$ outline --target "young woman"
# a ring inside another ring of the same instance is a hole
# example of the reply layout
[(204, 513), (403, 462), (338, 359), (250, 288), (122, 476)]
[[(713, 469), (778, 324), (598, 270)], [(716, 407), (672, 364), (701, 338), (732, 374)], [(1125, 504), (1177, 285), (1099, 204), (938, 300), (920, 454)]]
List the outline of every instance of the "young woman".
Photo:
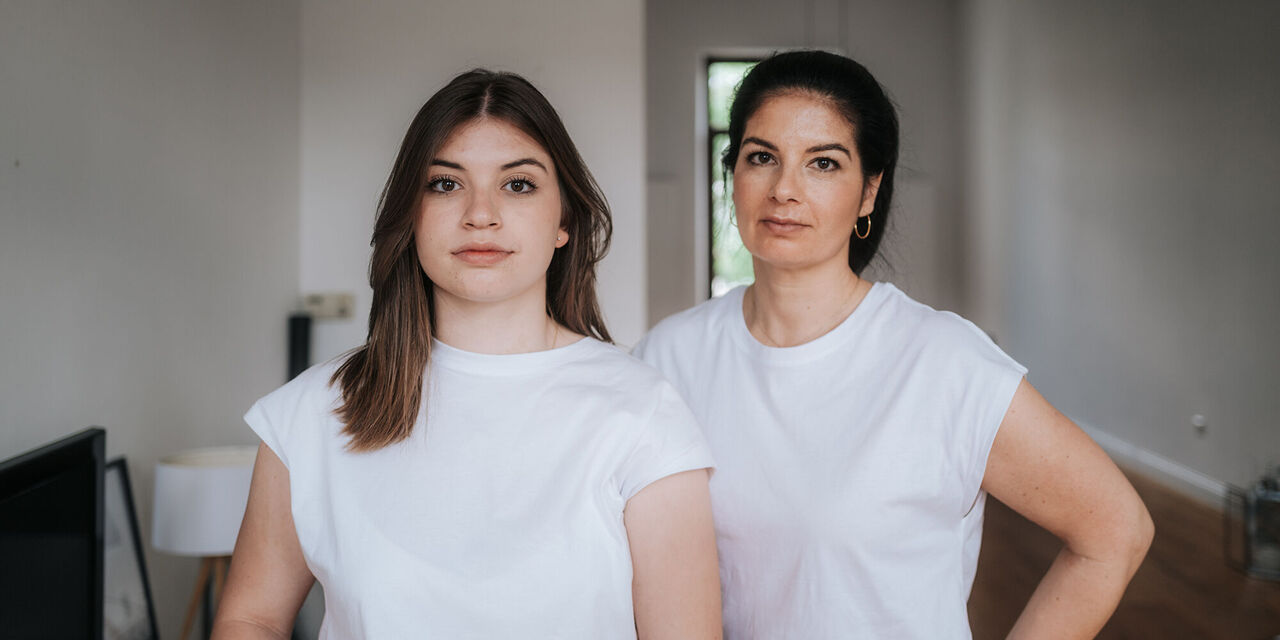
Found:
[(966, 604), (976, 564), (985, 494), (989, 493), (1060, 537), (1066, 545), (1028, 603), (1010, 637), (1081, 638), (1096, 635), (1114, 608), (1152, 538), (1152, 523), (1135, 491), (1102, 451), (1023, 379), (1026, 370), (961, 317), (919, 304), (888, 283), (872, 283), (858, 276), (875, 253), (889, 215), (898, 146), (897, 117), (880, 86), (862, 66), (844, 57), (813, 51), (781, 54), (761, 62), (745, 77), (732, 104), (725, 167), (732, 175), (736, 219), (745, 246), (753, 255), (756, 283), (662, 321), (635, 350), (679, 387), (705, 430), (718, 467), (711, 486), (723, 582), (724, 627), (727, 638), (969, 638)]
[(370, 279), (374, 294), (367, 344), (337, 361), (315, 367), (257, 402), (244, 417), (263, 441), (214, 636), (221, 638), (288, 637), (294, 617), (314, 579), (325, 590), (324, 638), (509, 638), (707, 638), (720, 636), (718, 580), (707, 483), (710, 461), (703, 438), (679, 395), (658, 374), (611, 345), (594, 296), (595, 268), (609, 241), (608, 207), (553, 109), (535, 88), (519, 76), (477, 70), (457, 77), (422, 106), (404, 140), (382, 198), (374, 233)]

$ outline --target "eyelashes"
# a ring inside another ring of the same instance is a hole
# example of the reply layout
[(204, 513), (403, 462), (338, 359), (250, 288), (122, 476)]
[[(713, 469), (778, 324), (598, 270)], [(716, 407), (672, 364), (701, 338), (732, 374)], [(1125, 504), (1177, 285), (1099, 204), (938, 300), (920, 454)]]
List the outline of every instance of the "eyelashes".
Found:
[[(840, 169), (841, 165), (838, 161), (829, 157), (824, 156), (813, 159), (808, 164), (821, 172), (832, 172)], [(746, 157), (748, 163), (755, 166), (763, 166), (776, 163), (776, 159), (773, 154), (765, 151), (756, 151), (747, 154)]]
[[(508, 178), (502, 185), (502, 190), (519, 195), (531, 194), (539, 188), (532, 178), (522, 175), (516, 175)], [(462, 188), (462, 182), (454, 176), (442, 175), (431, 178), (426, 185), (426, 189), (432, 192), (444, 194), (452, 193)]]
[(460, 188), (460, 184), (457, 179), (451, 176), (438, 176), (429, 180), (426, 185), (427, 190), (439, 193), (450, 193)]
[(529, 194), (539, 189), (532, 179), (526, 176), (517, 175), (510, 178), (503, 184), (503, 189), (518, 194)]
[(826, 172), (838, 170), (840, 166), (839, 162), (831, 158), (825, 157), (820, 157), (813, 160), (810, 164), (820, 171)]

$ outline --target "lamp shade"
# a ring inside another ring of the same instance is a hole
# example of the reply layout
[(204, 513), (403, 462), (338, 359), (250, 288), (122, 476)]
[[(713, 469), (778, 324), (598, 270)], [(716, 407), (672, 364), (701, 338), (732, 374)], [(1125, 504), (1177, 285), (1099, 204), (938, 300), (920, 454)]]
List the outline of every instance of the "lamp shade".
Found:
[(181, 452), (162, 458), (156, 466), (152, 543), (157, 550), (171, 554), (193, 556), (220, 556), (231, 555), (246, 506), (257, 447), (250, 446), (198, 449)]

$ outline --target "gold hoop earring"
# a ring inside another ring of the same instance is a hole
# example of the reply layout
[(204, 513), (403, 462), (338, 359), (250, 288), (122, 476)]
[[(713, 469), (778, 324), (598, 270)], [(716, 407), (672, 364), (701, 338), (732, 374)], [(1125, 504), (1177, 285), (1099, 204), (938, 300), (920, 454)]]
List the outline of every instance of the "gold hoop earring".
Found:
[[(859, 217), (857, 221), (855, 221), (855, 227), (854, 234), (860, 239), (866, 239), (870, 235), (871, 229), (870, 214)], [(859, 233), (858, 228), (860, 221), (865, 218), (867, 221), (866, 233)]]

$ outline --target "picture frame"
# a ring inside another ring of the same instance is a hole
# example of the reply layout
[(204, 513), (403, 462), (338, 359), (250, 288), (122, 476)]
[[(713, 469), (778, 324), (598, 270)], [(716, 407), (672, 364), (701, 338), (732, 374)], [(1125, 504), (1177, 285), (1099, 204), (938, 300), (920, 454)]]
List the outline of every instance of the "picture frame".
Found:
[(107, 640), (156, 640), (158, 636), (154, 605), (150, 588), (127, 465), (124, 458), (120, 457), (108, 463), (105, 469), (103, 542), (104, 568), (104, 614), (103, 637)]

